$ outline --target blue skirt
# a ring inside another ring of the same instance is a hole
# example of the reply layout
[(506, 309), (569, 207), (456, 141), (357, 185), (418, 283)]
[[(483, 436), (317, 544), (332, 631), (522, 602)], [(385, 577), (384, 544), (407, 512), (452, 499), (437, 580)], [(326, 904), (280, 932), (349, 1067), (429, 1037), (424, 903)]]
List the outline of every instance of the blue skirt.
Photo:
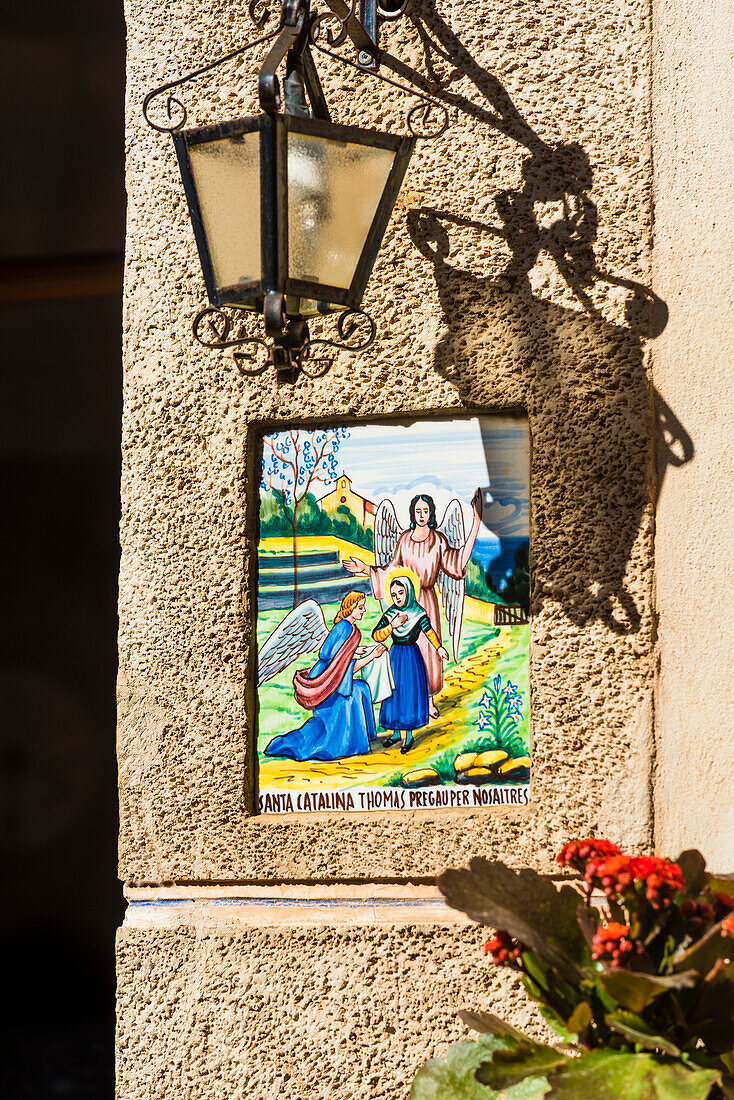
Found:
[(272, 739), (264, 750), (267, 756), (286, 757), (297, 761), (314, 760), (327, 761), (355, 755), (367, 755), (370, 750), (370, 742), (376, 735), (372, 702), (369, 688), (366, 682), (354, 679), (350, 695), (346, 696), (335, 693), (314, 709), (313, 716), (300, 728)]
[(390, 650), (390, 659), (395, 685), (392, 695), (381, 703), (380, 714), (380, 723), (385, 729), (413, 731), (427, 725), (429, 717), (428, 686), (424, 661), (417, 644), (403, 645), (393, 644)]

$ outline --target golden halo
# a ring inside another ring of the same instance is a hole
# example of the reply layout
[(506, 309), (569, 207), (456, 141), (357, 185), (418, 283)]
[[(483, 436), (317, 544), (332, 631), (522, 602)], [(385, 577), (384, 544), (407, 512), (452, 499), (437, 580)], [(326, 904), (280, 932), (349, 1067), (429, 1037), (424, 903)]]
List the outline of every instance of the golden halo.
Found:
[(398, 577), (409, 579), (412, 583), (416, 599), (419, 598), (421, 585), (417, 574), (413, 569), (403, 566), (396, 566), (389, 570), (386, 575), (383, 591), (383, 596), (386, 601), (391, 602), (390, 591), (389, 593), (391, 583)]

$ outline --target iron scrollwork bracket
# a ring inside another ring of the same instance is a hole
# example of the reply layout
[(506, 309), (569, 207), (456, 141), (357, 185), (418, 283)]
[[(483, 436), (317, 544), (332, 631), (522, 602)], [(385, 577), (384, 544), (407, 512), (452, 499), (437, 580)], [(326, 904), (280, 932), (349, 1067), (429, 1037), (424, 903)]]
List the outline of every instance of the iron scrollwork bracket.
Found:
[(210, 350), (232, 350), (232, 358), (241, 374), (246, 377), (253, 377), (261, 374), (270, 367), (275, 367), (279, 381), (294, 382), (301, 373), (314, 379), (326, 373), (333, 362), (334, 356), (314, 355), (314, 348), (330, 349), (336, 353), (346, 351), (354, 354), (367, 350), (374, 342), (376, 335), (376, 323), (364, 310), (346, 310), (338, 315), (336, 340), (323, 337), (310, 338), (308, 326), (302, 319), (291, 319), (283, 322), (278, 332), (270, 326), (274, 323), (266, 318), (266, 331), (272, 342), (240, 330), (238, 324), (242, 319), (221, 307), (209, 306), (198, 313), (193, 323), (193, 335), (200, 344)]

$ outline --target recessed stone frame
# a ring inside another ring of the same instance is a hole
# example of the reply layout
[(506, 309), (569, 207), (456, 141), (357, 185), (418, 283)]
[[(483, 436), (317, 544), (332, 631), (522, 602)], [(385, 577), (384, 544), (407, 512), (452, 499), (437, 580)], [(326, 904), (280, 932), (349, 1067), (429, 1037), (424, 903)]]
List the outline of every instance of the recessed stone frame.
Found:
[[(292, 425), (321, 425), (324, 419), (261, 420), (248, 426), (242, 471), (246, 489), (239, 546), (245, 545), (239, 620), (248, 668), (218, 710), (232, 709), (229, 724), (201, 727), (196, 702), (185, 712), (180, 735), (167, 741), (177, 801), (186, 813), (173, 813), (170, 804), (160, 808), (168, 823), (165, 837), (141, 820), (138, 807), (149, 814), (150, 785), (137, 803), (122, 771), (123, 827), (123, 872), (129, 881), (213, 879), (283, 880), (358, 878), (430, 880), (445, 864), (465, 861), (476, 853), (491, 854), (517, 865), (530, 863), (553, 871), (555, 852), (567, 837), (598, 830), (611, 831), (627, 843), (645, 844), (649, 837), (650, 709), (649, 610), (645, 602), (649, 563), (643, 497), (645, 466), (631, 465), (624, 391), (606, 430), (627, 426), (627, 436), (612, 435), (611, 454), (579, 422), (586, 395), (582, 369), (569, 371), (582, 391), (565, 404), (557, 400), (530, 411), (533, 573), (531, 678), (534, 770), (530, 805), (522, 807), (368, 812), (349, 816), (326, 812), (286, 818), (255, 814), (254, 715), (254, 595), (257, 578), (255, 556), (247, 551), (256, 545), (260, 451), (263, 434)], [(613, 618), (614, 586), (595, 582), (595, 569), (613, 579), (623, 575), (622, 560), (629, 562), (641, 612), (633, 630), (622, 630)], [(138, 700), (123, 697), (122, 726), (133, 732), (151, 723)], [(467, 408), (429, 409), (430, 416), (524, 415), (516, 408)], [(610, 476), (615, 469), (632, 488), (628, 516), (609, 505), (623, 499)], [(138, 765), (146, 746), (128, 742), (127, 759)], [(191, 755), (190, 726), (200, 727), (198, 762)], [(642, 422), (635, 422), (637, 455), (643, 456)], [(593, 472), (607, 467), (610, 484), (600, 484)], [(576, 566), (587, 556), (586, 570), (569, 571), (568, 554)], [(591, 405), (586, 419), (594, 423), (599, 407)], [(341, 424), (364, 422), (340, 417)], [(598, 385), (599, 369), (589, 381)]]

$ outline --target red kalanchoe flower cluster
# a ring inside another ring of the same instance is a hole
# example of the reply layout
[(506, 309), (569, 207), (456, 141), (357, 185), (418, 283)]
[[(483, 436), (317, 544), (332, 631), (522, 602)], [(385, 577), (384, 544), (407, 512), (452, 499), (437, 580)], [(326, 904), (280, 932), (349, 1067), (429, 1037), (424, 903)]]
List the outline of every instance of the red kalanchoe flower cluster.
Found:
[(686, 899), (681, 906), (681, 914), (694, 928), (699, 929), (714, 922), (715, 920), (715, 912), (713, 907), (706, 902)]
[(728, 917), (723, 920), (721, 927), (721, 931), (722, 935), (726, 935), (734, 937), (734, 911)]
[(609, 840), (602, 838), (588, 838), (583, 840), (570, 842), (563, 847), (557, 857), (557, 861), (561, 867), (570, 867), (583, 873), (590, 860), (600, 861), (621, 854), (621, 850)]
[(516, 961), (520, 956), (522, 948), (520, 944), (515, 940), (505, 931), (499, 931), (483, 945), (485, 953), (491, 953), (493, 962), (499, 964), (504, 964), (508, 965)]
[(615, 922), (611, 922), (598, 929), (592, 940), (592, 959), (610, 961), (617, 967), (622, 961), (631, 954), (636, 952), (636, 946), (634, 942), (629, 936), (629, 926)]
[(607, 897), (619, 900), (631, 900), (635, 894), (642, 892), (652, 907), (658, 909), (669, 907), (675, 893), (683, 889), (683, 879), (679, 866), (668, 860), (648, 856), (634, 857), (615, 855), (608, 859), (588, 861), (584, 878), (590, 887), (601, 886)]

